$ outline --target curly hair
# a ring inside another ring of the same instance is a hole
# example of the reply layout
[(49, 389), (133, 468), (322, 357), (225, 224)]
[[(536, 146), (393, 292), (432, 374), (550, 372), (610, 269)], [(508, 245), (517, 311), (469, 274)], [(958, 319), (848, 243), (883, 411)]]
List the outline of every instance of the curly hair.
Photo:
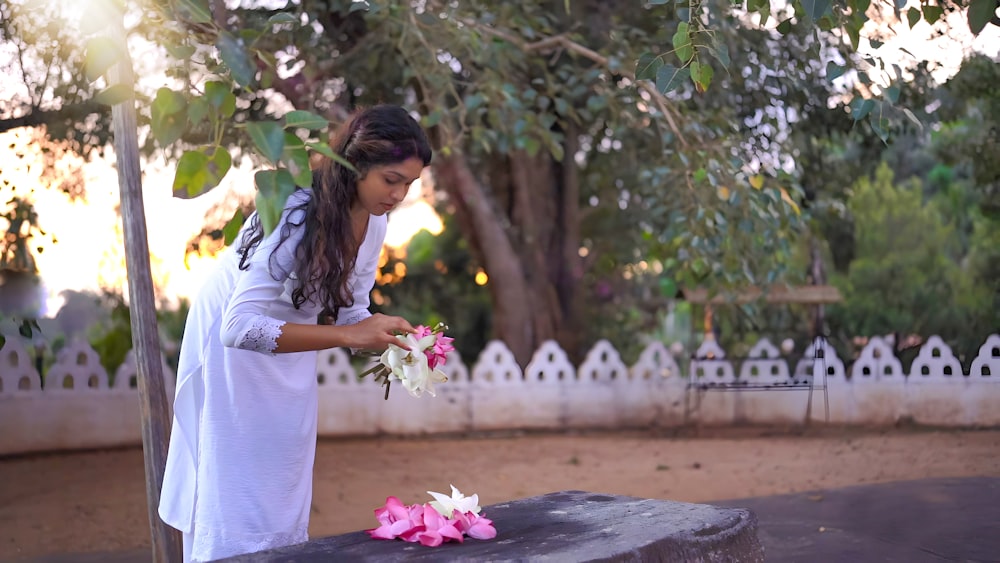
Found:
[[(340, 309), (354, 304), (348, 277), (355, 267), (357, 249), (361, 241), (356, 240), (351, 224), (350, 208), (358, 196), (357, 185), (373, 167), (399, 163), (416, 156), (427, 166), (431, 160), (432, 152), (427, 136), (418, 123), (403, 108), (393, 105), (379, 105), (357, 111), (332, 136), (331, 148), (354, 166), (355, 171), (330, 158), (324, 158), (314, 171), (310, 198), (286, 210), (286, 220), (281, 228), (279, 241), (269, 257), (270, 274), (275, 276), (276, 254), (295, 229), (304, 228), (303, 235), (295, 250), (294, 275), (299, 282), (291, 294), (293, 306), (300, 308), (307, 300), (322, 306), (321, 316), (336, 319)], [(249, 269), (249, 257), (265, 236), (259, 217), (254, 213), (238, 247), (240, 270)]]

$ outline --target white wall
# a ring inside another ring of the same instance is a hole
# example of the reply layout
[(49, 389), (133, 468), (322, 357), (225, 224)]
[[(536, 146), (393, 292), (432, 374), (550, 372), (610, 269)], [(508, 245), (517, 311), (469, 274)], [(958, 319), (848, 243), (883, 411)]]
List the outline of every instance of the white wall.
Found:
[[(818, 342), (805, 351), (805, 358), (814, 358), (822, 350), (822, 359), (805, 359), (792, 366), (766, 338), (753, 347), (748, 359), (733, 363), (715, 343), (704, 343), (696, 356), (713, 358), (690, 362), (686, 378), (664, 344), (650, 343), (633, 366), (627, 366), (608, 341), (597, 342), (577, 368), (555, 342), (544, 342), (522, 372), (503, 342), (490, 342), (470, 369), (453, 353), (445, 366), (450, 381), (437, 385), (438, 397), (411, 398), (401, 387), (394, 387), (386, 401), (380, 387), (367, 378), (359, 382), (347, 354), (338, 348), (319, 354), (319, 433), (324, 436), (350, 436), (384, 434), (414, 435), (514, 429), (611, 428), (681, 425), (690, 422), (716, 425), (798, 423), (805, 421), (809, 393), (805, 390), (685, 393), (689, 378), (727, 383), (739, 380), (772, 383), (814, 381), (810, 418), (823, 422), (828, 405), (830, 423), (866, 425), (891, 424), (906, 416), (921, 424), (952, 426), (1000, 426), (1000, 335), (991, 335), (983, 344), (967, 375), (941, 338), (928, 338), (907, 375), (883, 340), (874, 337), (851, 367), (851, 378), (832, 347)], [(136, 445), (142, 443), (138, 399), (134, 386), (135, 362), (131, 354), (116, 375), (114, 389), (94, 352), (85, 343), (75, 342), (61, 350), (43, 388), (22, 341), (14, 337), (0, 351), (0, 454)], [(164, 366), (170, 397), (173, 392), (173, 374)]]

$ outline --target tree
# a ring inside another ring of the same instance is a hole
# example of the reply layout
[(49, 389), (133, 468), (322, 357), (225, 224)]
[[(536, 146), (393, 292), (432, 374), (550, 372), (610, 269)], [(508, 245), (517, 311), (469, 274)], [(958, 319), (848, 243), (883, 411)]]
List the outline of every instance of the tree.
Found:
[[(575, 356), (580, 350), (581, 286), (589, 268), (608, 260), (616, 275), (652, 256), (677, 283), (769, 282), (778, 277), (788, 229), (796, 222), (795, 192), (778, 182), (763, 183), (739, 158), (742, 133), (724, 122), (680, 109), (730, 69), (730, 55), (715, 28), (742, 15), (727, 4), (653, 4), (626, 10), (607, 0), (582, 2), (534, 1), (515, 8), (496, 2), (429, 3), (413, 8), (390, 2), (309, 1), (277, 8), (237, 7), (229, 11), (221, 1), (148, 2), (136, 31), (162, 47), (171, 83), (151, 96), (147, 150), (180, 154), (175, 189), (193, 196), (217, 184), (235, 158), (248, 153), (268, 168), (258, 174), (257, 208), (269, 224), (294, 185), (309, 185), (309, 151), (329, 152), (321, 140), (328, 120), (339, 121), (353, 106), (381, 101), (406, 103), (420, 110), (439, 147), (434, 172), (477, 260), (488, 273), (495, 310), (494, 335), (507, 341), (522, 363), (540, 342), (554, 337)], [(862, 5), (797, 4), (780, 16), (779, 33), (803, 27), (847, 31), (844, 49), (857, 48), (856, 34), (866, 19)], [(90, 41), (86, 61), (94, 77), (115, 57), (100, 42)], [(598, 216), (628, 220), (638, 229), (608, 229), (618, 240), (609, 253)], [(881, 102), (865, 98), (857, 104), (853, 117), (882, 116)], [(651, 45), (672, 44), (673, 50), (661, 56), (643, 54)], [(767, 3), (750, 3), (750, 12), (770, 12)], [(883, 138), (887, 126), (878, 117), (873, 124)], [(806, 52), (819, 53), (825, 43), (815, 40)], [(242, 217), (237, 216), (227, 230), (231, 236)], [(933, 9), (922, 10), (931, 22)]]

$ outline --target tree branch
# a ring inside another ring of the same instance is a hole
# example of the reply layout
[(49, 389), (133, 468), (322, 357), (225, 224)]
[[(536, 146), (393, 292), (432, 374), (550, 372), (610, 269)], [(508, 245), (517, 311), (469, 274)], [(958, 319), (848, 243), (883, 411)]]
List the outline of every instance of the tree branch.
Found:
[(0, 119), (0, 132), (4, 132), (21, 127), (35, 127), (62, 120), (80, 120), (84, 117), (89, 115), (109, 112), (108, 108), (90, 101), (64, 106), (58, 109), (44, 110), (33, 108), (31, 112), (19, 117)]
[[(594, 62), (604, 68), (610, 70), (610, 65), (607, 58), (592, 50), (571, 40), (564, 34), (549, 37), (530, 43), (508, 32), (480, 24), (472, 20), (464, 19), (462, 23), (483, 33), (500, 38), (517, 46), (525, 52), (537, 51), (544, 52), (560, 47), (584, 57)], [(624, 69), (613, 71), (630, 80), (639, 88), (647, 93), (664, 117), (670, 129), (685, 148), (689, 146), (688, 142), (676, 122), (669, 100), (652, 85), (647, 81), (637, 80), (634, 74)]]

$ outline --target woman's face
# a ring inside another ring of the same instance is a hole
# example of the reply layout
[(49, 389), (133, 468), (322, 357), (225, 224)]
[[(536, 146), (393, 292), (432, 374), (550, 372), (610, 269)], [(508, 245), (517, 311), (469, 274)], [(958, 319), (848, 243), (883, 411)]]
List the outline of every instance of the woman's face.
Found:
[(423, 168), (423, 161), (416, 157), (412, 157), (402, 162), (372, 167), (364, 177), (358, 181), (357, 190), (358, 197), (355, 203), (355, 209), (367, 211), (371, 215), (381, 216), (390, 211), (404, 199), (411, 184), (418, 179)]

